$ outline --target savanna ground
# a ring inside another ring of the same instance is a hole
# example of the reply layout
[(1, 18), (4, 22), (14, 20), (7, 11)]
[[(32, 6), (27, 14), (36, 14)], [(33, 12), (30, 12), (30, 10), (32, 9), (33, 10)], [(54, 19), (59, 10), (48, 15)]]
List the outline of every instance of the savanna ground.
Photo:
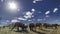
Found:
[[(60, 27), (59, 25), (58, 29), (54, 29), (50, 28), (51, 29), (47, 28), (41, 28), (43, 29), (36, 28), (36, 31), (30, 31), (28, 27), (26, 31), (21, 31), (17, 32), (16, 29), (15, 27), (15, 29), (11, 31), (11, 28), (9, 27), (4, 27), (6, 28), (1, 27), (0, 30), (0, 34), (60, 34)], [(21, 29), (20, 28), (20, 30), (21, 30)], [(35, 29), (34, 28), (34, 30), (35, 30)]]

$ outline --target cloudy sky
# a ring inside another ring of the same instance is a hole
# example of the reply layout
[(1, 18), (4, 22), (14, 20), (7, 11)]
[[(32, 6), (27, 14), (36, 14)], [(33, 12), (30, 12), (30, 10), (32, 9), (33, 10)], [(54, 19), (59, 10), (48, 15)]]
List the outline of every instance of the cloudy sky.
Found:
[(0, 0), (0, 21), (1, 23), (4, 22), (6, 23), (7, 22), (11, 23), (9, 22), (15, 22), (19, 21), (24, 23), (28, 23), (33, 22), (34, 23), (39, 22), (48, 23), (52, 23), (50, 24), (56, 23), (60, 24), (60, 0)]

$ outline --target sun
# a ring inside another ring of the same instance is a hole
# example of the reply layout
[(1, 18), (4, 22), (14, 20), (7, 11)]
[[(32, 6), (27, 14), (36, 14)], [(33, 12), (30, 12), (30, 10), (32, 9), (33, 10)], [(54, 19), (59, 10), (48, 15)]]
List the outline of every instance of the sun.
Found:
[(8, 5), (9, 9), (13, 9), (11, 10), (16, 9), (17, 9), (17, 7), (16, 3), (12, 2), (9, 2)]

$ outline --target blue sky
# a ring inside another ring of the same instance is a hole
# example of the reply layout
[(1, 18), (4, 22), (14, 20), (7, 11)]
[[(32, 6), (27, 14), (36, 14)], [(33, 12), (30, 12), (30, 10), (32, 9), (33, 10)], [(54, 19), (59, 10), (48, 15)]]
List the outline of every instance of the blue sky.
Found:
[[(30, 23), (30, 22), (33, 22), (36, 23), (36, 22), (50, 23), (50, 24), (57, 23), (60, 24), (60, 0), (0, 0), (0, 18), (1, 18), (1, 23), (4, 22), (6, 23), (5, 21), (6, 21), (10, 23), (10, 22), (14, 22), (15, 21), (16, 22), (16, 21), (19, 21), (24, 23)], [(17, 9), (16, 10), (14, 6), (11, 7), (9, 6), (9, 1), (10, 3), (14, 2), (15, 5), (18, 5), (16, 6)], [(14, 7), (14, 9), (11, 8)], [(6, 20), (4, 21), (4, 20)], [(10, 8), (9, 7), (10, 7)]]

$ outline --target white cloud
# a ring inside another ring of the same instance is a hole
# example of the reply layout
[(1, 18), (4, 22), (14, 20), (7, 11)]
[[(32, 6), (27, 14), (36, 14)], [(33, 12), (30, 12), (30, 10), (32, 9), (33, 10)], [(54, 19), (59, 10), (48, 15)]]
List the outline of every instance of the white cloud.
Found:
[(44, 1), (42, 0), (33, 0), (33, 3), (36, 3), (38, 1)]
[(31, 11), (35, 12), (33, 11), (35, 11), (34, 7)]
[(27, 19), (32, 17), (29, 15), (24, 15), (24, 17)]
[(25, 15), (31, 15), (33, 14), (29, 11), (25, 13), (27, 14)]
[(43, 12), (39, 12), (37, 13), (41, 13)]
[(17, 9), (17, 11), (20, 11), (20, 9)]
[(32, 20), (27, 20), (30, 21)]
[(50, 11), (46, 11), (45, 13), (46, 15), (50, 13)]
[(60, 20), (55, 20), (57, 22)]
[(20, 22), (20, 21), (16, 19), (12, 19), (14, 20), (11, 20), (11, 22)]
[(46, 17), (49, 17), (49, 15), (46, 15)]
[(47, 18), (42, 19), (45, 21), (46, 19)]
[(53, 12), (55, 12), (53, 13), (57, 12), (58, 8), (54, 8)]
[(23, 18), (29, 19), (27, 18), (31, 18), (33, 13), (29, 11), (25, 13), (27, 14), (23, 16), (25, 17)]
[(24, 18), (27, 18), (25, 19), (30, 18), (28, 16), (24, 15)]
[(6, 22), (11, 22), (8, 20), (6, 20)]
[(34, 15), (30, 16), (33, 17), (34, 17)]
[(1, 23), (0, 25), (4, 26), (2, 25), (8, 25), (10, 21), (8, 20), (1, 20), (0, 24)]
[(37, 19), (37, 21), (42, 21), (42, 19)]
[(54, 24), (60, 24), (60, 21), (59, 20), (55, 20), (51, 22)]
[(36, 3), (36, 1), (33, 1), (33, 3)]
[(17, 18), (20, 20), (26, 20), (28, 19), (22, 18)]
[(34, 14), (33, 16), (35, 9), (33, 8), (30, 10), (33, 12), (27, 11), (26, 13), (23, 17), (26, 19), (34, 17)]
[(9, 23), (3, 22), (2, 21), (1, 25), (7, 25)]
[(33, 0), (36, 1), (44, 1), (42, 0)]
[(2, 3), (4, 0), (1, 0)]

